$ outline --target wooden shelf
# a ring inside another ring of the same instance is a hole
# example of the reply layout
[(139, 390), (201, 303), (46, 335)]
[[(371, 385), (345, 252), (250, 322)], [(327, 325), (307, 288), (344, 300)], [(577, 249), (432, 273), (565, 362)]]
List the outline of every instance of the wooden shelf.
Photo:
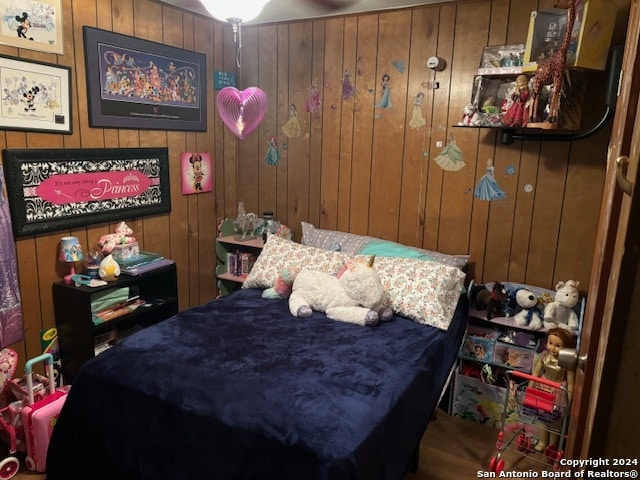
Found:
[[(136, 275), (121, 275), (117, 280), (100, 287), (76, 286), (72, 283), (56, 282), (52, 284), (52, 290), (55, 320), (58, 333), (62, 371), (66, 383), (72, 383), (81, 365), (92, 358), (97, 354), (96, 349), (101, 339), (107, 338), (114, 342), (132, 333), (164, 320), (178, 312), (177, 278), (176, 264), (175, 263)], [(131, 312), (113, 318), (103, 323), (94, 324), (93, 320), (92, 301), (99, 296), (121, 288), (129, 288), (129, 298), (137, 296), (147, 302)]]
[(235, 235), (230, 235), (217, 238), (218, 242), (236, 245), (247, 247), (256, 248), (263, 248), (264, 244), (262, 238), (256, 237), (246, 240), (242, 240)]
[(217, 278), (217, 285), (220, 295), (225, 295), (241, 287), (242, 283), (246, 280), (246, 276), (239, 276), (228, 273), (227, 262), (227, 254), (237, 252), (248, 252), (257, 258), (264, 245), (263, 241), (261, 237), (255, 237), (243, 240), (239, 235), (235, 234), (233, 224), (233, 220), (228, 219), (221, 225), (221, 230), (222, 236), (216, 238), (216, 253), (218, 261), (215, 269), (215, 273)]

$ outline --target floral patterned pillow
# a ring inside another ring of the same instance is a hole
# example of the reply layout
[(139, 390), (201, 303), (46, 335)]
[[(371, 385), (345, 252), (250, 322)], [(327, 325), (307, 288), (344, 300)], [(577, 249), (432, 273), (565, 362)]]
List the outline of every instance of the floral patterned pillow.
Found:
[(447, 330), (452, 320), (460, 296), (464, 287), (465, 274), (458, 268), (435, 261), (406, 258), (376, 257), (374, 265), (380, 276), (385, 290), (389, 293), (392, 303), (391, 307), (395, 313), (411, 319), (419, 323), (432, 326), (443, 330)]
[[(374, 265), (380, 276), (382, 282), (392, 301), (391, 307), (395, 313), (406, 317), (419, 323), (446, 330), (452, 320), (464, 283), (465, 275), (460, 269), (434, 261), (406, 258), (376, 257)], [(336, 274), (349, 258), (360, 258), (365, 262), (369, 260), (369, 256), (353, 256), (343, 253), (299, 244), (275, 235), (270, 235), (247, 278), (243, 284), (243, 288), (267, 288), (272, 287), (281, 270), (292, 267), (306, 268)]]
[(339, 252), (302, 245), (275, 235), (270, 235), (266, 243), (243, 284), (243, 288), (267, 288), (272, 287), (277, 277), (284, 269), (292, 267), (305, 268), (335, 274), (341, 269), (347, 259), (351, 258), (351, 255)]

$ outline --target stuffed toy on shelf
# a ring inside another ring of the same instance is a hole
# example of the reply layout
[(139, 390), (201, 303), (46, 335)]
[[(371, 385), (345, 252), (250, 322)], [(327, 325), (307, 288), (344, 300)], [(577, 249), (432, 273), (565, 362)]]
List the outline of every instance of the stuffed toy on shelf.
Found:
[(578, 317), (574, 309), (579, 300), (580, 296), (578, 288), (580, 282), (572, 280), (564, 282), (560, 282), (555, 286), (556, 292), (553, 301), (547, 304), (544, 311), (544, 325), (546, 329), (557, 327), (563, 328), (569, 330), (576, 330), (578, 327)]

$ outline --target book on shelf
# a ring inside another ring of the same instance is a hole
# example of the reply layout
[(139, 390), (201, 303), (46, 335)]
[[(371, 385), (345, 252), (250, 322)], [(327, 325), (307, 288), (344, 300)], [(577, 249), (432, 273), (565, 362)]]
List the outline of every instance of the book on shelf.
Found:
[(164, 258), (160, 258), (151, 262), (132, 267), (124, 268), (121, 267), (121, 273), (128, 275), (139, 275), (165, 266), (174, 264), (174, 261), (169, 259)]
[(130, 313), (146, 303), (144, 300), (139, 298), (139, 296), (135, 296), (109, 306), (93, 313), (93, 321), (94, 325), (98, 325), (102, 323), (107, 322), (113, 319)]
[(140, 251), (137, 255), (130, 257), (126, 259), (118, 259), (117, 261), (122, 271), (129, 269), (139, 267), (145, 265), (164, 259), (162, 255), (156, 253), (144, 251)]

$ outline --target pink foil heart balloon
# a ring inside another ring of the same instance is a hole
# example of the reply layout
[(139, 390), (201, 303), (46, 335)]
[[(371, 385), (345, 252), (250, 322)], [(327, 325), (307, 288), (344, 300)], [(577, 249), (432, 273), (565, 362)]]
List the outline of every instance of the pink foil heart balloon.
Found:
[(235, 87), (228, 86), (221, 89), (217, 96), (216, 103), (219, 114), (225, 124), (238, 138), (243, 139), (256, 129), (267, 111), (267, 101), (265, 93), (259, 87), (249, 87), (242, 91), (237, 90)]

